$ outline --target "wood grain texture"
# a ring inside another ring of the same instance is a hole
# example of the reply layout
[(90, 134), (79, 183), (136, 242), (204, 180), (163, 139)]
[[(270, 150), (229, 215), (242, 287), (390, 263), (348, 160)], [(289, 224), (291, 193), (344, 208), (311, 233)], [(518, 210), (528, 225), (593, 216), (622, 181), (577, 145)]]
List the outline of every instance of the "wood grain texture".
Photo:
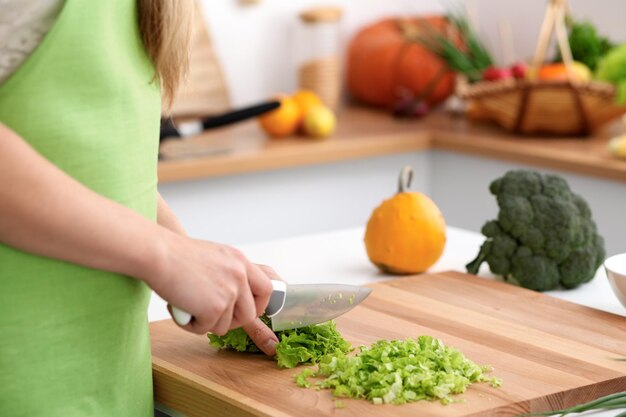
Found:
[(610, 314), (502, 283), (454, 272), (446, 272), (397, 279), (371, 285), (373, 293), (363, 304), (337, 320), (337, 328), (353, 345), (368, 344), (380, 339), (399, 339), (426, 334), (440, 338), (447, 344), (458, 348), (468, 357), (478, 363), (493, 365), (493, 374), (504, 380), (503, 387), (495, 389), (486, 384), (475, 384), (459, 397), (463, 402), (443, 406), (437, 402), (420, 402), (399, 406), (376, 406), (362, 400), (343, 400), (347, 408), (336, 409), (330, 392), (298, 388), (292, 377), (301, 370), (278, 369), (273, 360), (264, 356), (217, 350), (209, 346), (207, 338), (183, 332), (169, 320), (151, 323), (155, 400), (193, 417), (198, 416), (355, 416), (364, 417), (384, 414), (398, 416), (511, 416), (524, 412), (557, 409), (626, 389), (626, 363), (612, 360), (626, 354), (626, 318)]
[(472, 123), (463, 118), (453, 117), (443, 113), (434, 113), (422, 120), (397, 120), (384, 112), (358, 107), (349, 107), (338, 114), (338, 131), (327, 141), (314, 141), (304, 138), (290, 138), (278, 140), (267, 139), (254, 120), (231, 127), (208, 132), (182, 141), (167, 141), (162, 147), (163, 160), (159, 162), (159, 181), (166, 182), (319, 164), (432, 149), (438, 149), (527, 164), (538, 167), (548, 168), (619, 181), (626, 181), (626, 161), (616, 159), (609, 154), (607, 144), (611, 136), (621, 131), (619, 124), (615, 124), (587, 139), (573, 138), (528, 137), (514, 135), (490, 124)]

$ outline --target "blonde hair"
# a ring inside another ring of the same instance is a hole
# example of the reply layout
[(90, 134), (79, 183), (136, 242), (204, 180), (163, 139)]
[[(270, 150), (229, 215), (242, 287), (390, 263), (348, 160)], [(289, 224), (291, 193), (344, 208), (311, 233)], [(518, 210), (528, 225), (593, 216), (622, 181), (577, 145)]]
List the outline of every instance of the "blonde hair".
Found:
[(189, 56), (189, 47), (194, 6), (194, 0), (138, 0), (139, 28), (145, 48), (155, 67), (156, 71), (153, 81), (161, 83), (164, 105), (166, 109), (170, 108), (177, 89), (181, 81), (187, 75)]

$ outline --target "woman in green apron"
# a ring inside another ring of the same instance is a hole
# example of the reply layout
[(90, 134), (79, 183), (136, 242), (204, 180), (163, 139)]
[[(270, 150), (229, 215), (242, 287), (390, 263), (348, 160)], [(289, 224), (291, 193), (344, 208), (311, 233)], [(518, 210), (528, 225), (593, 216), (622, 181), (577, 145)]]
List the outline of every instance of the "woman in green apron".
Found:
[[(104, 1), (62, 0), (44, 37), (11, 74), (0, 80), (0, 338), (0, 416), (108, 416), (146, 417), (153, 414), (150, 352), (147, 313), (151, 288), (172, 304), (192, 313), (195, 319), (184, 329), (199, 333), (210, 331), (221, 334), (242, 324), (266, 353), (274, 354), (275, 335), (258, 321), (271, 293), (271, 271), (250, 263), (237, 249), (186, 237), (180, 224), (156, 191), (157, 150), (161, 103), (160, 84), (170, 97), (184, 65), (191, 0), (110, 0)], [(2, 21), (2, 7), (13, 0), (0, 2), (0, 28), (18, 21), (20, 16)], [(35, 1), (15, 0), (12, 7), (22, 7)], [(0, 60), (0, 75), (6, 61)]]

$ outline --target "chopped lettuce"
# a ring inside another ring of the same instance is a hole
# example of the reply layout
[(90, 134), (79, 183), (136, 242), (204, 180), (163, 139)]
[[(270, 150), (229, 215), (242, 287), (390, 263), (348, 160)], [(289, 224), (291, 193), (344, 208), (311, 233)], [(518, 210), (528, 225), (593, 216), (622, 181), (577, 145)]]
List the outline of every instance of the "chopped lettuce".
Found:
[(301, 387), (308, 388), (311, 386), (310, 381), (309, 383), (308, 378), (315, 375), (316, 373), (314, 369), (310, 368), (305, 368), (304, 370), (299, 373), (295, 375), (296, 384)]
[[(276, 346), (276, 359), (279, 367), (292, 368), (301, 363), (312, 364), (317, 363), (323, 357), (330, 354), (349, 352), (352, 348), (349, 342), (345, 340), (337, 330), (334, 322), (330, 321), (325, 323), (288, 330), (276, 332), (279, 341)], [(232, 349), (242, 352), (261, 352), (256, 346), (242, 328), (237, 328), (228, 332), (223, 336), (208, 334), (211, 345), (221, 349)], [(271, 320), (263, 315), (262, 321), (269, 325)]]
[(301, 363), (318, 363), (325, 355), (344, 354), (348, 352), (352, 349), (350, 343), (345, 340), (337, 330), (334, 321), (330, 321), (323, 324), (310, 326), (279, 332), (279, 342), (276, 346), (278, 367), (292, 368)]
[(499, 387), (501, 379), (487, 377), (488, 368), (479, 366), (467, 358), (458, 350), (445, 346), (441, 340), (428, 336), (421, 336), (416, 339), (387, 341), (382, 340), (375, 343), (370, 347), (362, 346), (358, 354), (350, 357), (342, 353), (326, 356), (319, 362), (317, 371), (306, 369), (296, 376), (298, 385), (304, 387), (310, 386), (309, 377), (322, 378), (316, 383), (319, 388), (332, 389), (335, 397), (364, 398), (375, 404), (393, 403), (400, 404), (421, 400), (429, 400), (438, 399), (443, 405), (452, 402), (452, 395), (462, 393), (474, 382), (487, 382)]
[[(479, 365), (468, 359), (458, 350), (445, 345), (441, 340), (428, 336), (389, 341), (381, 340), (368, 347), (360, 346), (360, 352), (353, 356), (345, 355), (352, 349), (350, 344), (339, 334), (333, 321), (321, 324), (277, 332), (279, 342), (276, 346), (276, 359), (278, 367), (293, 368), (300, 364), (318, 364), (316, 369), (310, 367), (295, 375), (295, 382), (299, 387), (311, 388), (311, 378), (316, 378), (315, 389), (331, 389), (335, 397), (358, 398), (366, 399), (375, 404), (401, 404), (422, 400), (439, 400), (443, 405), (453, 402), (453, 395), (463, 393), (473, 382), (487, 382), (497, 388), (503, 383), (500, 379), (488, 376), (489, 368)], [(256, 352), (260, 351), (240, 327), (230, 331), (225, 336), (208, 335), (211, 345), (223, 349), (232, 349), (242, 352)], [(343, 408), (343, 402), (337, 401), (336, 408)], [(262, 317), (264, 323), (269, 324), (269, 319)]]

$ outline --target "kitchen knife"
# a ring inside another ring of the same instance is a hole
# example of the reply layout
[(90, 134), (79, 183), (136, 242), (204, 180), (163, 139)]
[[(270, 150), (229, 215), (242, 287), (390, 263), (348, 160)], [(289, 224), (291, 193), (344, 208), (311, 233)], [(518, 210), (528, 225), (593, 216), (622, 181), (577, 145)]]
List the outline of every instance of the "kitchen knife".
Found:
[(280, 101), (272, 100), (236, 110), (226, 112), (220, 115), (196, 121), (182, 122), (175, 125), (171, 118), (163, 119), (160, 132), (160, 140), (172, 137), (177, 138), (191, 136), (201, 133), (202, 131), (224, 126), (255, 117), (280, 107)]
[[(320, 323), (333, 319), (351, 310), (363, 301), (372, 292), (370, 288), (360, 286), (341, 284), (288, 284), (282, 281), (272, 280), (273, 291), (265, 311), (266, 315), (271, 319), (271, 327), (275, 331), (297, 328)], [(183, 326), (189, 323), (192, 319), (191, 315), (175, 307), (172, 307), (173, 317), (178, 324)]]

